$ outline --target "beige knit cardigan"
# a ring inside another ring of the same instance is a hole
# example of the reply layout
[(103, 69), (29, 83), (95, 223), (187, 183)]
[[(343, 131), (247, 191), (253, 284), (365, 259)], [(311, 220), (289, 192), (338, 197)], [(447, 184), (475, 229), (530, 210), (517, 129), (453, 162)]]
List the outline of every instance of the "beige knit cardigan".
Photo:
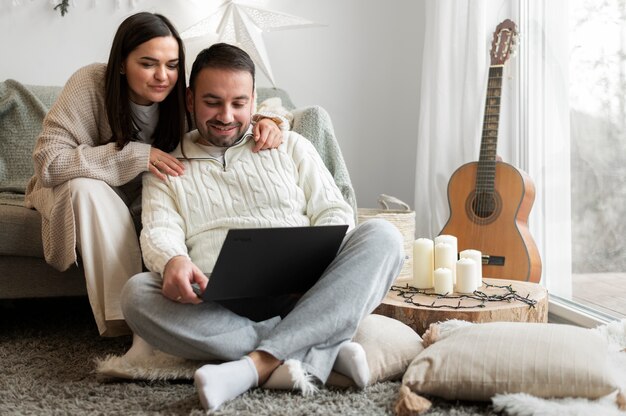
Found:
[(123, 185), (147, 170), (151, 145), (144, 143), (130, 142), (121, 150), (117, 150), (114, 143), (107, 143), (112, 134), (105, 109), (105, 64), (93, 64), (78, 70), (67, 82), (57, 100), (43, 121), (42, 132), (38, 138), (33, 155), (35, 173), (27, 187), (25, 202), (27, 207), (37, 209), (42, 217), (42, 239), (45, 258), (48, 263), (60, 271), (65, 270), (77, 261), (76, 244), (76, 230), (68, 180), (79, 177), (99, 179), (112, 186)]

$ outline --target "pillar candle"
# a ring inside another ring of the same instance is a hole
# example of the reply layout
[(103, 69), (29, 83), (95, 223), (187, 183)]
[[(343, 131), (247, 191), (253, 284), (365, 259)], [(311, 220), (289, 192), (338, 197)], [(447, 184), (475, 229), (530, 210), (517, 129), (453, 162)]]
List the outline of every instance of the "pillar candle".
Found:
[(465, 294), (472, 293), (477, 289), (476, 265), (474, 260), (470, 258), (460, 258), (456, 263), (456, 273), (457, 277), (456, 288), (456, 292)]
[(433, 275), (434, 279), (434, 292), (440, 295), (451, 294), (453, 293), (453, 289), (452, 270), (447, 268), (439, 268), (434, 271)]
[(468, 249), (460, 252), (460, 258), (470, 258), (474, 260), (476, 264), (476, 279), (477, 277), (476, 287), (478, 288), (482, 287), (483, 283), (482, 278), (483, 278), (482, 265), (482, 254), (480, 251), (472, 249)]
[(458, 241), (456, 236), (443, 234), (436, 237), (435, 236), (434, 242), (436, 246), (439, 243), (447, 243), (451, 245), (453, 247), (455, 255), (455, 263), (457, 259), (458, 261)]
[(434, 255), (434, 243), (431, 239), (425, 238), (420, 238), (414, 241), (413, 252), (413, 286), (419, 289), (427, 289), (433, 287)]
[(451, 270), (452, 274), (452, 280), (454, 285), (456, 282), (456, 275), (455, 271), (456, 267), (456, 253), (454, 247), (447, 243), (442, 242), (438, 243), (435, 243), (434, 256), (434, 269), (442, 268), (446, 268)]

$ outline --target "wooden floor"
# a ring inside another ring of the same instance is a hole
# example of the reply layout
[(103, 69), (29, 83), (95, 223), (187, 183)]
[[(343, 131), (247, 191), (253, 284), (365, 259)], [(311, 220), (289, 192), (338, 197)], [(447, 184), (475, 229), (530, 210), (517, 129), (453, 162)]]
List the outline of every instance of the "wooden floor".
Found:
[(572, 281), (573, 288), (572, 296), (572, 300), (613, 316), (620, 319), (626, 318), (626, 273), (597, 273), (593, 274), (572, 274)]

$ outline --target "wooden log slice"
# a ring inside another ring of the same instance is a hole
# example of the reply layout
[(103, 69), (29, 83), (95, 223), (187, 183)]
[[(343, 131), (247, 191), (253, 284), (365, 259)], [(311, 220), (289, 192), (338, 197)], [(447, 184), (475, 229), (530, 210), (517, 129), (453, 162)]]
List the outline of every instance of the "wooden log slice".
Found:
[[(510, 286), (518, 295), (537, 301), (533, 307), (519, 300), (505, 301), (487, 301), (481, 306), (482, 301), (461, 297), (461, 294), (454, 293), (449, 297), (441, 297), (418, 293), (412, 295), (412, 299), (415, 304), (408, 303), (400, 296), (398, 292), (392, 289), (373, 313), (384, 315), (399, 320), (414, 329), (421, 336), (431, 323), (453, 319), (463, 320), (476, 323), (497, 321), (520, 322), (547, 322), (548, 312), (548, 297), (547, 290), (539, 284), (522, 281), (483, 278), (484, 283), (496, 286)], [(509, 290), (501, 288), (483, 285), (479, 290), (489, 296), (506, 294)], [(463, 309), (455, 309), (460, 304)], [(432, 293), (432, 290), (425, 290), (426, 293)]]

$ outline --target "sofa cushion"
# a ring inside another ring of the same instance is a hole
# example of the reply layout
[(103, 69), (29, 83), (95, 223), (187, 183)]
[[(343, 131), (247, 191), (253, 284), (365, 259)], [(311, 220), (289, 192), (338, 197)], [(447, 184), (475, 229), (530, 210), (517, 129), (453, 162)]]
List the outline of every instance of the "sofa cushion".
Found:
[(13, 192), (24, 193), (28, 181), (33, 173), (32, 153), (37, 137), (41, 131), (43, 119), (52, 103), (60, 91), (60, 87), (26, 86), (14, 80), (9, 80), (0, 83), (0, 192)]
[(41, 216), (37, 211), (23, 207), (23, 195), (0, 195), (0, 256), (16, 256), (35, 257), (44, 258), (41, 238)]

